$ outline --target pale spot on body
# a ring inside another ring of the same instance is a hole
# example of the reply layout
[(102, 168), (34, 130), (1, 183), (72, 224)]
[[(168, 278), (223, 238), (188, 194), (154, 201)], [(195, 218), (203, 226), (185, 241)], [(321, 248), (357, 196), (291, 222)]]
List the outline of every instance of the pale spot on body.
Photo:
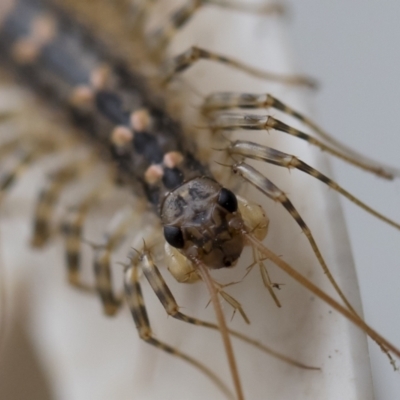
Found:
[(163, 176), (164, 172), (162, 166), (153, 164), (155, 165), (152, 165), (146, 170), (145, 175), (145, 179), (148, 184), (154, 184), (158, 182)]
[(174, 168), (182, 163), (184, 158), (182, 154), (182, 153), (174, 151), (173, 152), (169, 152), (164, 155), (163, 162), (166, 167), (170, 168)]
[(138, 110), (133, 112), (130, 117), (130, 122), (133, 129), (138, 132), (142, 132), (147, 130), (150, 128), (151, 124), (151, 117), (147, 109), (140, 109)]
[(134, 135), (132, 131), (128, 128), (124, 126), (118, 126), (113, 129), (111, 136), (111, 141), (114, 145), (123, 147), (124, 146), (129, 143), (132, 142)]

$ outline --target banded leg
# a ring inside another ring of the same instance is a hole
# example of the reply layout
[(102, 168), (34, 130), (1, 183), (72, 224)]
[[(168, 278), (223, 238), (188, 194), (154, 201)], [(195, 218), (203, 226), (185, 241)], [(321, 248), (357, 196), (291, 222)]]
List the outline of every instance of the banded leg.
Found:
[(283, 112), (302, 122), (316, 133), (322, 138), (352, 158), (357, 164), (361, 168), (374, 173), (379, 176), (386, 179), (392, 179), (400, 176), (400, 170), (392, 167), (384, 166), (380, 166), (378, 162), (372, 160), (350, 148), (337, 140), (331, 135), (326, 132), (314, 122), (310, 119), (276, 98), (269, 94), (233, 93), (229, 91), (224, 93), (215, 93), (206, 97), (201, 108), (204, 115), (208, 116), (214, 112), (223, 111), (234, 109), (267, 109), (272, 108)]
[(102, 186), (100, 186), (86, 196), (80, 203), (69, 210), (62, 224), (62, 228), (65, 239), (65, 256), (68, 274), (68, 280), (70, 284), (79, 289), (88, 292), (95, 293), (95, 288), (82, 282), (80, 274), (81, 270), (81, 247), (83, 235), (83, 226), (91, 207), (100, 198)]
[(41, 151), (35, 148), (18, 148), (12, 156), (14, 159), (12, 165), (10, 169), (2, 172), (0, 176), (0, 204), (7, 190), (12, 187), (12, 186), (29, 166), (31, 164), (41, 155)]
[(290, 135), (298, 138), (318, 147), (323, 151), (325, 151), (355, 166), (387, 179), (394, 179), (393, 171), (387, 171), (382, 169), (382, 167), (369, 164), (365, 164), (352, 157), (337, 150), (325, 144), (321, 141), (317, 139), (270, 116), (231, 114), (229, 113), (216, 116), (210, 120), (209, 127), (216, 132), (222, 130), (226, 131), (243, 129), (246, 130), (267, 130), (272, 129), (289, 134)]
[[(158, 268), (155, 264), (148, 249), (145, 248), (142, 253), (138, 257), (138, 261), (135, 259), (131, 259), (136, 268), (140, 268), (143, 272), (150, 285), (166, 311), (172, 317), (187, 323), (212, 329), (219, 330), (219, 327), (215, 324), (185, 315), (179, 311), (179, 307), (172, 293), (167, 285)], [(228, 329), (229, 334), (236, 338), (245, 342), (274, 357), (292, 365), (305, 369), (318, 370), (319, 368), (308, 366), (279, 353), (267, 347), (259, 342), (240, 333), (234, 330)], [(238, 302), (228, 295), (226, 299), (228, 302), (231, 298), (234, 302)]]
[(272, 164), (290, 169), (297, 169), (304, 172), (326, 184), (328, 186), (345, 197), (349, 200), (375, 217), (392, 226), (397, 229), (400, 229), (400, 224), (395, 222), (379, 213), (367, 205), (350, 193), (344, 189), (331, 179), (307, 164), (296, 157), (266, 146), (263, 146), (253, 142), (243, 141), (236, 141), (231, 144), (227, 150), (230, 155), (239, 155), (244, 157), (266, 162)]
[(53, 214), (54, 208), (58, 201), (63, 189), (75, 179), (87, 171), (88, 163), (76, 163), (76, 162), (60, 168), (51, 174), (48, 181), (41, 191), (36, 206), (35, 212), (33, 233), (31, 243), (35, 247), (41, 247), (46, 244), (51, 235), (51, 229), (50, 225)]
[(146, 309), (139, 279), (138, 267), (133, 258), (131, 264), (125, 272), (124, 284), (125, 290), (125, 295), (135, 323), (140, 338), (153, 346), (179, 358), (180, 358), (199, 370), (215, 383), (215, 385), (229, 398), (234, 399), (234, 396), (221, 380), (208, 368), (193, 358), (173, 347), (155, 338), (152, 331)]
[(200, 60), (210, 60), (222, 63), (232, 67), (238, 70), (249, 74), (255, 77), (291, 85), (300, 85), (307, 86), (312, 88), (316, 88), (316, 82), (310, 78), (298, 75), (283, 75), (275, 73), (263, 71), (253, 67), (234, 59), (229, 58), (213, 52), (208, 51), (198, 47), (192, 46), (190, 49), (168, 61), (162, 69), (163, 79), (163, 83), (166, 84), (172, 80), (174, 76), (186, 70)]
[(260, 15), (262, 14), (283, 13), (284, 9), (281, 4), (273, 3), (266, 5), (250, 5), (239, 2), (234, 2), (223, 0), (188, 0), (185, 5), (179, 8), (170, 15), (164, 26), (150, 33), (148, 41), (151, 48), (159, 50), (163, 50), (171, 41), (177, 31), (187, 24), (199, 8), (205, 5), (214, 5), (223, 8), (252, 13)]
[[(237, 196), (239, 210), (241, 214), (245, 225), (250, 233), (259, 240), (263, 240), (266, 236), (268, 232), (269, 220), (262, 207), (258, 204), (249, 201), (239, 196)], [(265, 260), (255, 248), (252, 248), (253, 258), (253, 263), (246, 268), (247, 271), (242, 279), (243, 281), (252, 270), (255, 265), (258, 265), (263, 282), (264, 285), (270, 294), (277, 307), (282, 307), (273, 289), (276, 288), (280, 288), (278, 284), (272, 282), (267, 269), (264, 263)]]
[(113, 290), (111, 268), (111, 258), (113, 251), (115, 251), (122, 242), (125, 237), (128, 230), (132, 225), (134, 218), (133, 212), (128, 208), (117, 213), (111, 222), (104, 236), (104, 241), (101, 245), (95, 246), (94, 263), (94, 271), (96, 283), (96, 290), (101, 300), (105, 314), (111, 316), (115, 315), (122, 303), (122, 295), (116, 295)]
[[(233, 172), (240, 175), (268, 197), (277, 202), (281, 203), (294, 219), (300, 227), (307, 238), (324, 272), (337, 293), (340, 297), (348, 309), (358, 320), (362, 320), (350, 303), (340, 288), (330, 271), (316, 243), (311, 231), (284, 192), (283, 192), (268, 179), (252, 167), (242, 162), (232, 166)], [(387, 350), (387, 348), (383, 348), (381, 344), (378, 341), (377, 343), (392, 361), (391, 356)]]
[[(167, 260), (167, 266), (169, 271), (178, 282), (185, 283), (193, 283), (202, 280), (191, 262), (175, 248), (171, 246), (166, 242), (165, 245), (165, 253)], [(238, 311), (248, 325), (250, 322), (240, 303), (222, 289), (238, 282), (223, 285), (213, 281), (219, 294), (234, 310), (233, 315)], [(159, 279), (162, 279), (161, 275)]]

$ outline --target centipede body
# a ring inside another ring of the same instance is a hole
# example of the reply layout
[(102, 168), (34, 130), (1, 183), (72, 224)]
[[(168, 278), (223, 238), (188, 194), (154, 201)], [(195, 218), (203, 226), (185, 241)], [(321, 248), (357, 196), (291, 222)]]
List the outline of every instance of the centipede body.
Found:
[[(290, 239), (292, 233), (293, 234), (291, 229), (288, 229), (288, 231), (284, 233), (279, 233), (277, 229), (274, 234), (274, 238), (269, 240), (272, 240), (275, 246), (276, 244), (279, 249), (279, 239), (277, 238), (284, 236), (286, 241), (288, 241), (287, 244), (280, 244), (281, 248), (281, 253), (283, 254), (290, 259), (290, 253), (289, 248), (293, 246)], [(261, 310), (257, 310), (257, 312), (255, 312), (254, 305), (251, 305), (250, 308), (254, 314), (255, 315), (251, 318), (255, 320), (255, 321), (259, 319), (260, 315), (271, 314), (271, 315), (276, 314), (276, 318), (280, 319), (279, 318), (279, 316), (274, 309), (266, 311), (266, 308), (261, 307)], [(299, 250), (299, 248), (295, 248), (296, 252), (294, 252), (293, 261), (300, 264), (297, 251)], [(159, 374), (162, 375), (162, 379), (168, 380), (168, 376), (165, 374), (165, 370), (169, 367), (164, 366), (166, 367), (162, 368), (161, 369), (162, 373)], [(304, 182), (297, 181), (299, 186), (301, 186), (301, 190), (304, 191), (308, 186), (309, 185), (302, 183)], [(306, 264), (311, 263), (312, 256), (309, 254), (306, 258), (307, 262), (301, 262), (301, 264)], [(227, 80), (229, 85), (229, 89), (232, 90), (234, 85), (234, 84), (224, 76), (223, 78)], [(212, 73), (208, 71), (211, 71), (211, 67), (206, 67), (208, 68), (204, 68), (204, 72), (202, 72), (206, 75), (208, 73), (212, 74)], [(203, 76), (204, 81), (208, 83), (207, 84), (211, 85), (211, 81), (205, 76)], [(210, 352), (210, 341), (207, 341), (205, 348), (206, 347)], [(143, 360), (144, 359), (148, 359), (148, 356), (142, 354), (139, 358)], [(223, 87), (224, 87), (222, 80), (222, 79), (217, 83)], [(296, 292), (295, 291), (291, 292), (290, 296), (296, 296)], [(319, 196), (315, 193), (317, 193), (313, 188), (312, 193), (317, 197)], [(250, 83), (246, 83), (246, 88), (250, 88)], [(237, 289), (241, 292), (241, 291), (246, 289), (241, 289), (239, 285)], [(291, 324), (297, 322), (299, 322), (292, 319), (293, 320), (289, 323)], [(196, 78), (197, 83), (201, 82), (200, 78)], [(299, 324), (295, 324), (297, 331), (299, 328)], [(276, 371), (275, 366), (270, 370), (272, 371)], [(287, 177), (283, 177), (283, 176), (279, 178), (282, 179), (287, 179)], [(190, 293), (190, 297), (194, 297), (193, 293)], [(308, 299), (304, 298), (304, 302), (308, 302)], [(263, 374), (265, 374), (266, 373), (265, 369), (262, 370)], [(283, 214), (278, 217), (280, 218), (284, 218)], [(290, 188), (290, 192), (294, 192), (294, 190)], [(267, 328), (266, 326), (263, 326), (263, 330)], [(255, 285), (258, 284), (255, 282), (251, 282)], [(201, 85), (202, 88), (205, 87), (205, 82), (203, 87), (203, 85)], [(168, 360), (166, 365), (170, 365)], [(253, 379), (257, 380), (255, 376), (254, 375)], [(333, 252), (333, 249), (327, 250)], [(277, 215), (279, 215), (279, 211), (277, 211)], [(138, 357), (137, 353), (134, 357)], [(261, 376), (258, 380), (262, 380)], [(231, 17), (236, 19), (236, 16)], [(253, 29), (249, 28), (250, 32)], [(222, 40), (222, 37), (217, 39)], [(243, 85), (241, 81), (240, 86)], [(319, 390), (315, 388), (314, 388), (313, 390)], [(195, 391), (195, 388), (194, 390), (192, 386), (192, 390)], [(244, 78), (245, 81), (248, 78)], [(308, 212), (306, 211), (302, 211), (306, 213)], [(291, 231), (291, 234), (287, 233)], [(281, 319), (279, 323), (282, 323)], [(296, 145), (296, 150), (298, 150), (297, 147)], [(318, 230), (318, 226), (316, 229)], [(314, 343), (314, 347), (315, 345), (315, 341)], [(289, 377), (286, 379), (290, 379)], [(294, 251), (293, 249), (290, 250)], [(189, 291), (192, 292), (192, 290)], [(306, 311), (309, 312), (309, 310)], [(261, 387), (260, 390), (262, 390)], [(239, 84), (238, 87), (239, 89)], [(283, 229), (285, 228), (280, 228)], [(298, 246), (301, 247), (303, 246)], [(183, 306), (183, 301), (182, 304)], [(186, 303), (185, 306), (186, 308)], [(291, 389), (286, 389), (289, 390)]]

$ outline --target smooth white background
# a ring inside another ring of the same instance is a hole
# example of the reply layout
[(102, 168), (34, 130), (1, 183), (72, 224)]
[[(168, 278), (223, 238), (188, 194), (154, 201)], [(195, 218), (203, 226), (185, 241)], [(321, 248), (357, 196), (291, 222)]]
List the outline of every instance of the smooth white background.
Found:
[[(318, 121), (337, 137), (366, 154), (387, 163), (400, 167), (400, 127), (398, 118), (400, 107), (400, 27), (399, 23), (400, 3), (396, 1), (347, 1), (321, 2), (306, 0), (300, 2), (288, 0), (290, 15), (287, 24), (299, 68), (317, 78), (321, 84), (321, 88), (314, 98), (313, 103)], [(400, 347), (400, 233), (369, 216), (343, 199), (344, 208), (360, 284), (365, 316), (368, 322)], [(400, 182), (384, 182), (337, 161), (333, 163), (335, 176), (342, 185), (393, 219), (400, 220)], [(375, 346), (370, 345), (376, 400), (400, 399), (400, 374), (392, 371), (386, 359)]]

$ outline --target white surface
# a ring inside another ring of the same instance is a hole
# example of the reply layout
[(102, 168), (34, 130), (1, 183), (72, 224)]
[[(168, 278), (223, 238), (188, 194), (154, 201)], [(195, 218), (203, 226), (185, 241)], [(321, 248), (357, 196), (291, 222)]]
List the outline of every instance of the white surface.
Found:
[[(28, 321), (41, 351), (41, 356), (56, 380), (53, 384), (58, 399), (101, 399), (105, 398), (134, 399), (202, 398), (219, 399), (220, 395), (206, 379), (180, 361), (151, 348), (138, 340), (133, 324), (126, 310), (116, 319), (109, 320), (101, 316), (97, 299), (89, 299), (66, 287), (61, 259), (55, 246), (46, 254), (18, 254), (27, 238), (17, 230), (18, 244), (12, 236), (7, 237), (19, 247), (12, 257), (24, 276), (26, 272), (33, 297), (28, 300), (31, 316)], [(253, 271), (250, 277), (231, 291), (243, 304), (253, 323), (250, 327), (243, 326), (239, 318), (235, 316), (234, 325), (281, 351), (310, 364), (322, 366), (323, 372), (301, 371), (270, 359), (245, 346), (236, 347), (245, 390), (248, 399), (359, 399), (371, 399), (368, 360), (363, 335), (285, 276), (270, 267), (274, 281), (286, 284), (278, 294), (284, 306), (281, 310), (276, 309), (260, 282), (258, 271)], [(200, 13), (176, 43), (176, 51), (193, 43), (237, 57), (257, 65), (280, 71), (290, 71), (291, 60), (288, 56), (285, 29), (278, 19), (257, 18), (226, 12), (215, 12), (211, 8)], [(357, 306), (358, 301), (356, 284), (352, 275), (352, 263), (335, 196), (322, 185), (301, 174), (268, 168), (276, 182), (288, 193), (311, 228), (327, 260), (343, 288)], [(271, 218), (270, 232), (267, 244), (290, 263), (308, 273), (317, 283), (328, 287), (305, 238), (285, 211), (263, 198), (257, 197), (265, 206)], [(167, 319), (155, 301), (149, 301), (151, 311), (156, 308), (154, 322), (158, 336), (203, 359), (230, 382), (224, 355), (217, 335)], [(307, 106), (302, 92), (276, 85), (269, 85), (223, 68), (204, 63), (187, 76), (203, 93), (212, 90), (269, 91), (305, 111)], [(188, 314), (213, 316), (211, 310), (203, 311), (207, 298), (198, 287), (171, 284), (180, 304)], [(327, 170), (324, 159), (320, 154), (292, 139), (280, 140), (279, 134), (257, 136), (257, 141), (266, 138), (277, 143), (279, 149), (299, 155), (314, 165)], [(224, 20), (217, 36), (212, 28)], [(25, 220), (22, 232), (28, 232), (29, 220)], [(245, 268), (247, 261), (242, 260), (239, 267)], [(194, 41), (188, 32), (197, 32)]]
[[(400, 39), (400, 27), (398, 21), (400, 6), (399, 1), (352, 1), (318, 2), (307, 0), (299, 2), (290, 0), (292, 18), (286, 23), (295, 45), (296, 59), (301, 68), (316, 77), (321, 83), (321, 88), (314, 103), (319, 122), (337, 137), (371, 157), (399, 167), (400, 132), (398, 118), (400, 103), (400, 50), (397, 44)], [(371, 218), (343, 199), (345, 213), (362, 294), (364, 311), (367, 321), (400, 347), (400, 292), (399, 288), (400, 274), (400, 259), (399, 232)], [(335, 176), (343, 186), (350, 189), (361, 198), (395, 220), (400, 221), (400, 182), (385, 182), (358, 171), (338, 161), (334, 163)], [(375, 394), (377, 400), (391, 400), (400, 397), (400, 374), (393, 371), (376, 346), (371, 345), (371, 352)]]

